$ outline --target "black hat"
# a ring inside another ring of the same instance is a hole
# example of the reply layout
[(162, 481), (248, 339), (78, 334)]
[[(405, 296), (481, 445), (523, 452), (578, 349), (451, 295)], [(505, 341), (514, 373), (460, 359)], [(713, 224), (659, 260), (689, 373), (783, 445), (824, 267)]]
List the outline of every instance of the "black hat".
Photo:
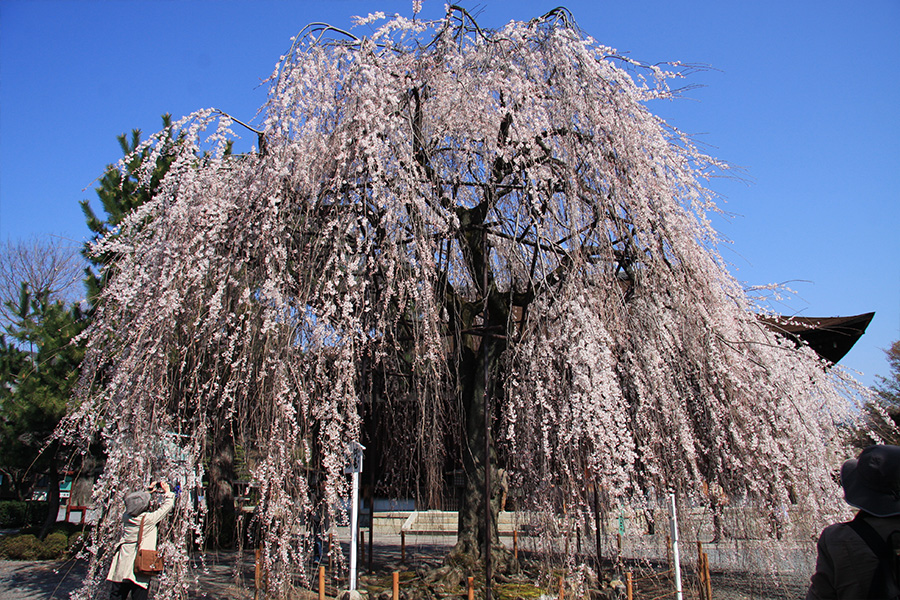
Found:
[(846, 460), (841, 469), (841, 482), (847, 503), (877, 517), (886, 517), (900, 515), (900, 447), (891, 445), (877, 445), (866, 448), (857, 459)]

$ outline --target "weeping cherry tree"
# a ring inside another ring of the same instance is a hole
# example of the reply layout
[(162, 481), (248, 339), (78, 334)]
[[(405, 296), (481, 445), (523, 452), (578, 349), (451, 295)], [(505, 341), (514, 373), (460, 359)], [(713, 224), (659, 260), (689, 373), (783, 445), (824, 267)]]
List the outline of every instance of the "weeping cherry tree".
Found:
[[(671, 81), (682, 73), (639, 64), (583, 35), (564, 9), (493, 31), (482, 29), (464, 10), (452, 5), (441, 21), (368, 16), (366, 38), (322, 24), (301, 31), (269, 80), (258, 151), (228, 154), (234, 121), (216, 110), (199, 110), (143, 144), (153, 162), (164, 152), (171, 166), (152, 198), (122, 222), (116, 236), (98, 241), (93, 252), (120, 257), (89, 332), (79, 401), (65, 426), (85, 441), (100, 433), (109, 457), (95, 492), (96, 505), (108, 507), (94, 531), (85, 597), (101, 583), (118, 533), (122, 494), (158, 475), (179, 481), (187, 492), (199, 486), (218, 439), (238, 441), (255, 457), (250, 472), (261, 496), (255, 517), (272, 591), (288, 587), (291, 570), (310, 550), (308, 519), (323, 505), (333, 512), (349, 492), (342, 470), (346, 445), (360, 438), (366, 418), (405, 422), (406, 435), (384, 453), (410, 463), (426, 486), (437, 487), (449, 454), (456, 453), (465, 471), (456, 556), (479, 562), (487, 542), (499, 547), (495, 517), (484, 527), (484, 471), (506, 462), (513, 487), (532, 490), (521, 506), (550, 513), (588, 514), (589, 489), (601, 489), (612, 499), (646, 500), (668, 489), (690, 498), (708, 483), (769, 508), (793, 502), (815, 511), (835, 492), (829, 473), (845, 402), (814, 352), (782, 341), (759, 323), (751, 301), (725, 268), (708, 215), (718, 209), (704, 182), (725, 166), (700, 152), (689, 138), (646, 110), (647, 101), (676, 97)], [(185, 597), (189, 554), (202, 531), (206, 508), (182, 493), (162, 552), (169, 558), (160, 597)], [(322, 494), (308, 476), (313, 464), (325, 474)]]

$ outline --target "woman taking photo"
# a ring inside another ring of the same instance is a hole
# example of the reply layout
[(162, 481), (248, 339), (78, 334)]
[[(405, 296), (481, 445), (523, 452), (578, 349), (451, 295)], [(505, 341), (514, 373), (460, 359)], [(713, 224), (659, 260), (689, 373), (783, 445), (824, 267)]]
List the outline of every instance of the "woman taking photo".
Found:
[[(151, 576), (134, 572), (139, 536), (141, 550), (156, 550), (158, 533), (158, 524), (173, 508), (175, 495), (165, 481), (159, 481), (147, 491), (133, 492), (125, 496), (125, 512), (123, 516), (124, 531), (116, 550), (107, 578), (111, 583), (110, 600), (124, 600), (129, 597), (133, 600), (147, 600)], [(159, 488), (165, 494), (161, 506), (153, 512), (148, 512), (151, 496), (149, 492)]]

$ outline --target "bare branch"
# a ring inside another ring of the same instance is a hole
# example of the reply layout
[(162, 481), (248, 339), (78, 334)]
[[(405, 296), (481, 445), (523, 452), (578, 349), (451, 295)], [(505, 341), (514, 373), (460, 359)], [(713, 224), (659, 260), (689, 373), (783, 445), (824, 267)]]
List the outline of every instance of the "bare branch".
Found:
[(8, 240), (0, 246), (0, 316), (5, 324), (15, 319), (13, 306), (18, 304), (22, 283), (26, 284), (31, 293), (47, 293), (51, 300), (61, 300), (68, 303), (80, 300), (82, 279), (86, 265), (80, 253), (80, 248), (77, 244), (56, 236), (36, 237), (20, 240)]

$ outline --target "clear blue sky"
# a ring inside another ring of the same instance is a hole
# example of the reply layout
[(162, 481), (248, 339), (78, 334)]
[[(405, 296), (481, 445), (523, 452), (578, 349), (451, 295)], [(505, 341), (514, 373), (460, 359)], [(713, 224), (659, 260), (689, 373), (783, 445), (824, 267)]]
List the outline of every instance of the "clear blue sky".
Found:
[[(734, 216), (715, 225), (732, 242), (722, 250), (736, 277), (747, 285), (788, 282), (798, 293), (775, 308), (787, 313), (814, 317), (877, 312), (868, 332), (842, 363), (864, 372), (860, 380), (872, 384), (874, 374), (889, 374), (883, 350), (900, 337), (900, 73), (900, 0), (864, 0), (854, 3), (819, 0), (690, 1), (650, 0), (619, 2), (577, 0), (567, 4), (581, 28), (596, 39), (645, 62), (677, 61), (708, 64), (715, 69), (693, 76), (692, 82), (705, 86), (690, 93), (690, 99), (650, 107), (678, 127), (696, 135), (714, 155), (744, 169), (746, 181), (716, 180), (711, 187), (724, 196), (723, 208)], [(258, 82), (269, 75), (294, 34), (309, 22), (322, 21), (347, 29), (351, 17), (379, 10), (411, 16), (411, 1), (360, 2), (347, 0), (281, 1), (0, 0), (0, 239), (56, 234), (79, 243), (89, 235), (77, 202), (94, 197), (93, 186), (105, 165), (121, 157), (115, 136), (138, 127), (148, 134), (159, 129), (161, 113), (170, 112), (177, 118), (201, 107), (217, 107), (243, 120), (253, 119), (266, 94)], [(528, 19), (553, 9), (561, 0), (461, 3), (491, 28), (513, 19)], [(422, 16), (435, 17), (443, 12), (443, 1), (425, 0)]]

